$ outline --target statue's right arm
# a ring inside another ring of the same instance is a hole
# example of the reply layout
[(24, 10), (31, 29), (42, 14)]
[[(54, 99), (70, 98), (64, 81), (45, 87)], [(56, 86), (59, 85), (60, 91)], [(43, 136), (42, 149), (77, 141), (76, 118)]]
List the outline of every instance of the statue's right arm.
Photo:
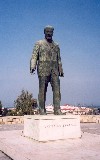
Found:
[(35, 71), (38, 59), (39, 49), (39, 45), (40, 44), (36, 43), (33, 49), (32, 56), (30, 62), (30, 73), (33, 73)]

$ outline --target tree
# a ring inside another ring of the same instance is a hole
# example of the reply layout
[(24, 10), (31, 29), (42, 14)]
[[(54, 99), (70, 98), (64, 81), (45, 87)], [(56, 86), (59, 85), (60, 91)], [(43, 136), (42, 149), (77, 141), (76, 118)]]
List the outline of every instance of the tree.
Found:
[(2, 112), (2, 116), (7, 116), (8, 112), (8, 108), (3, 108)]
[(2, 102), (0, 100), (0, 109), (2, 109)]
[(2, 107), (2, 102), (0, 100), (0, 115), (2, 115), (2, 109), (3, 105)]
[(33, 114), (32, 103), (32, 94), (27, 91), (22, 90), (20, 96), (17, 96), (19, 97), (15, 100), (17, 101), (14, 101), (14, 105), (16, 109), (17, 115), (28, 115), (29, 113), (29, 115)]

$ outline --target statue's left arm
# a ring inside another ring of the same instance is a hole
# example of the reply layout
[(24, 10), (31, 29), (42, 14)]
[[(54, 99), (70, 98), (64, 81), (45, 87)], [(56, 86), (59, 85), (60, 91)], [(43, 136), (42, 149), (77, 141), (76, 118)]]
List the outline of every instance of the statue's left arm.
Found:
[(58, 45), (58, 64), (59, 76), (64, 77), (64, 75), (62, 65), (60, 53), (60, 49)]

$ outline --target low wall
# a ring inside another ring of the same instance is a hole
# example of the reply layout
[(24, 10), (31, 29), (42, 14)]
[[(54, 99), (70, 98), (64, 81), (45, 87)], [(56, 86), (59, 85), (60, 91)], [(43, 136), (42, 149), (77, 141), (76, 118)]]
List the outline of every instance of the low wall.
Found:
[(4, 117), (0, 117), (0, 124), (19, 124), (24, 123), (24, 117), (22, 116), (6, 116)]
[[(24, 123), (24, 117), (22, 116), (6, 116), (4, 117), (0, 117), (0, 124), (19, 124)], [(80, 115), (80, 122), (83, 123), (100, 123), (100, 115)]]
[(100, 115), (80, 115), (80, 122), (83, 123), (100, 123)]

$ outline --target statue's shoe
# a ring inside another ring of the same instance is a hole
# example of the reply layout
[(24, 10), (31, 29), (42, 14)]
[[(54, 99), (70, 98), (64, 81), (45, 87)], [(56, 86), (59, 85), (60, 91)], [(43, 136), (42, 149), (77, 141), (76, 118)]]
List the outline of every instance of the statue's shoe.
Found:
[(44, 109), (40, 109), (39, 112), (40, 115), (47, 115), (46, 111)]
[(66, 113), (62, 113), (60, 109), (54, 111), (54, 115), (66, 115)]

